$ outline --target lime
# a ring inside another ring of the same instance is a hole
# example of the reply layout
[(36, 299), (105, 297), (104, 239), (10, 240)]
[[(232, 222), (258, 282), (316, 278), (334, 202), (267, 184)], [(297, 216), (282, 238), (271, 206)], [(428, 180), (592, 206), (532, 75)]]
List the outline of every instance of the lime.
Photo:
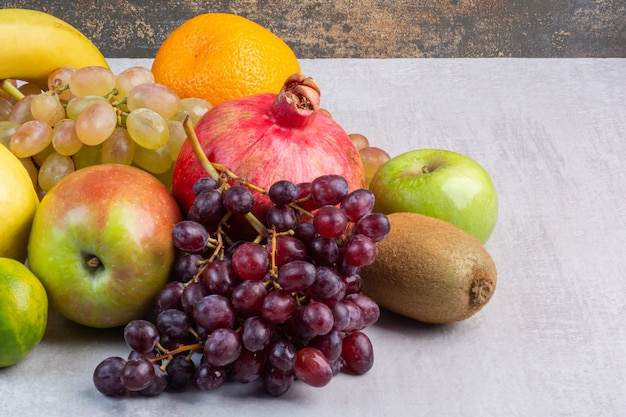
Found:
[(0, 207), (2, 207), (2, 220), (0, 224), (0, 257), (6, 257), (24, 261), (26, 257), (26, 250), (31, 226), (34, 215), (39, 203), (39, 199), (27, 170), (17, 157), (12, 152), (0, 143)]
[(20, 361), (39, 344), (46, 330), (48, 313), (48, 299), (45, 289), (37, 277), (23, 264), (10, 258), (0, 257), (0, 368), (10, 366)]

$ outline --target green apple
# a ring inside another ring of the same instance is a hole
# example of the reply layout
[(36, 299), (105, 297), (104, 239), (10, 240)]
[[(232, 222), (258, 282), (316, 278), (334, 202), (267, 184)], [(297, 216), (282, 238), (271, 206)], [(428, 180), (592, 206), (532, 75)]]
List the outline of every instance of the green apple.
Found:
[(373, 178), (369, 187), (375, 196), (375, 211), (387, 214), (395, 212), (414, 212), (444, 220), (464, 230), (484, 244), (490, 236), (495, 226), (498, 213), (498, 202), (496, 190), (493, 181), (483, 167), (470, 157), (453, 151), (436, 149), (416, 149), (401, 154), (391, 159), (380, 167)]
[(119, 326), (143, 315), (151, 308), (156, 296), (168, 279), (176, 254), (171, 235), (174, 224), (181, 220), (181, 212), (170, 191), (154, 177), (138, 168), (113, 164), (86, 167), (76, 171), (63, 179), (44, 196), (34, 217), (28, 247), (28, 265), (47, 290), (51, 305), (63, 316), (73, 321), (90, 327), (105, 328)]

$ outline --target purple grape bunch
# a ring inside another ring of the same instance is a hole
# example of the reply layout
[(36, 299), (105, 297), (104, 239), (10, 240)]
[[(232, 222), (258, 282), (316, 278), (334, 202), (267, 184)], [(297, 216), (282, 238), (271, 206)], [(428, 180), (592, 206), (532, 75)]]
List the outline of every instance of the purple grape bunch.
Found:
[[(174, 226), (171, 237), (180, 253), (172, 269), (172, 278), (158, 294), (153, 320), (139, 319), (131, 321), (124, 329), (124, 339), (131, 351), (128, 358), (108, 357), (97, 366), (93, 375), (94, 386), (102, 393), (111, 397), (133, 393), (150, 396), (191, 386), (203, 391), (213, 390), (230, 381), (245, 383), (257, 381), (270, 396), (281, 396), (298, 380), (315, 387), (325, 386), (339, 371), (362, 375), (371, 369), (374, 359), (372, 343), (362, 329), (378, 321), (380, 313), (378, 305), (361, 291), (360, 269), (372, 264), (378, 255), (376, 243), (389, 234), (390, 224), (385, 215), (373, 212), (374, 196), (367, 188), (350, 191), (346, 179), (337, 175), (323, 175), (308, 183), (295, 184), (289, 181), (278, 181), (265, 191), (241, 182), (233, 184), (232, 178), (202, 178), (194, 184), (195, 200), (185, 219)], [(255, 226), (258, 235), (249, 240), (232, 240), (229, 220), (242, 215)], [(253, 214), (255, 192), (265, 192), (272, 204), (265, 219), (256, 219)]]

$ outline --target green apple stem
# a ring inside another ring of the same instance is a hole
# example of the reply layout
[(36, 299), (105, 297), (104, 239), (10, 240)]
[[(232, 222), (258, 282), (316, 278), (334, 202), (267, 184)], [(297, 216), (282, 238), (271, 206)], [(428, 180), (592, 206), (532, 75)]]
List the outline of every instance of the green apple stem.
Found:
[(7, 79), (3, 79), (0, 85), (0, 88), (9, 94), (14, 98), (19, 101), (25, 97), (23, 93), (14, 85)]

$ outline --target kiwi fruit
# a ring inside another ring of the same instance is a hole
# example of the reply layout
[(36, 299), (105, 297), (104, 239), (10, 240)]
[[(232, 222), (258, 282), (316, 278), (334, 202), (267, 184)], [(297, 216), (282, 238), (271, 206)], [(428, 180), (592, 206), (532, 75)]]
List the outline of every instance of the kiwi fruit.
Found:
[(385, 239), (377, 243), (378, 255), (373, 264), (361, 270), (363, 285), (362, 291), (373, 299), (382, 307), (396, 313), (425, 323), (442, 324), (460, 321), (468, 318), (484, 307), (491, 298), (496, 288), (497, 273), (494, 261), (483, 245), (475, 238), (458, 227), (439, 219), (415, 213), (393, 213), (388, 215), (391, 226), (390, 232)]

